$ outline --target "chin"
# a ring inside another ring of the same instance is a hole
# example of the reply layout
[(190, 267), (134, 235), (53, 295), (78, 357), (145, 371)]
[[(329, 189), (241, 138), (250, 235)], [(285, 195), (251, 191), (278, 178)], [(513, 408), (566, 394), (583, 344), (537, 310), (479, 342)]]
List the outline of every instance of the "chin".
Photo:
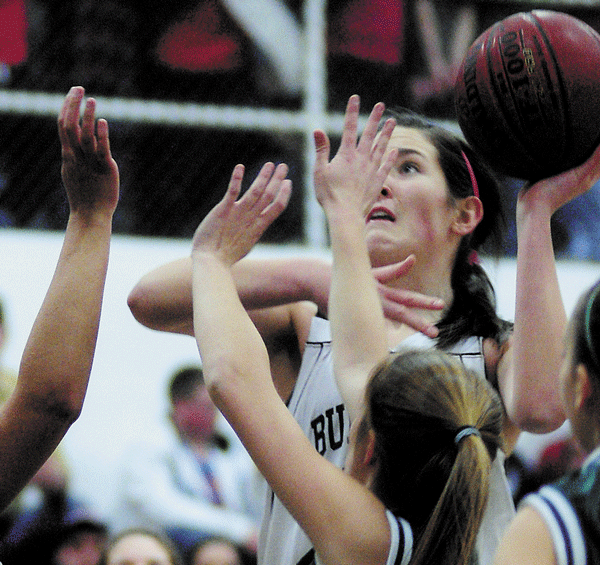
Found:
[(375, 266), (385, 265), (405, 259), (409, 255), (409, 251), (405, 253), (404, 247), (398, 239), (394, 238), (388, 233), (383, 233), (380, 231), (374, 231), (366, 235), (366, 242), (371, 264)]

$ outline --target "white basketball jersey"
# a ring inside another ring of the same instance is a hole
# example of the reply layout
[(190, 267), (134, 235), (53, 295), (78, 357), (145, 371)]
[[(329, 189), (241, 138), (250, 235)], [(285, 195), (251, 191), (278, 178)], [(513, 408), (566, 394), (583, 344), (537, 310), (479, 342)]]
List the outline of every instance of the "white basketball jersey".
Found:
[[(315, 316), (312, 322), (297, 382), (288, 404), (289, 409), (311, 442), (320, 453), (339, 468), (343, 468), (347, 451), (350, 422), (334, 379), (331, 352), (331, 338), (329, 321)], [(258, 550), (258, 565), (296, 565), (312, 547), (310, 540), (271, 490), (267, 489), (265, 511), (261, 528)], [(515, 513), (514, 505), (503, 467), (504, 455), (500, 452), (493, 465), (490, 499), (478, 538), (477, 547), (481, 565), (490, 565), (500, 537)], [(460, 358), (467, 367), (485, 378), (485, 368), (481, 338), (471, 337), (451, 347), (447, 352)], [(434, 341), (419, 333), (415, 333), (400, 344), (394, 351), (434, 347)]]

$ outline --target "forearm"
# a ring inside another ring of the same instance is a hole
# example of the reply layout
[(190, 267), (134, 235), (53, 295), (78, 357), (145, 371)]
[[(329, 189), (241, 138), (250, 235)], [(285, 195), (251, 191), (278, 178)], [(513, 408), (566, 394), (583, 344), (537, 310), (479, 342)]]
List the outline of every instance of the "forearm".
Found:
[(332, 333), (334, 365), (337, 382), (352, 417), (356, 412), (361, 401), (368, 376), (375, 365), (387, 355), (385, 321), (380, 300), (372, 274), (364, 234), (364, 220), (362, 216), (343, 209), (329, 210), (327, 214), (330, 228), (333, 256), (333, 269), (330, 300), (329, 304)]
[[(316, 258), (301, 257), (292, 259), (245, 259), (236, 263), (232, 269), (237, 291), (246, 310), (261, 309), (279, 305), (308, 300), (316, 303), (320, 311), (326, 312), (331, 268), (327, 262)], [(145, 275), (136, 285), (129, 295), (128, 304), (135, 318), (144, 325), (153, 329), (193, 335), (192, 310), (192, 281), (191, 259), (184, 258), (162, 266)]]
[[(193, 275), (194, 329), (207, 386), (218, 408), (227, 411), (227, 407), (220, 404), (222, 397), (220, 392), (223, 387), (235, 392), (253, 389), (257, 386), (272, 386), (269, 369), (269, 360), (265, 345), (239, 299), (230, 268), (211, 255), (195, 253), (192, 270)], [(268, 375), (266, 379), (254, 379), (253, 387), (249, 385), (250, 375)]]
[(249, 258), (241, 260), (233, 266), (232, 271), (240, 299), (246, 309), (258, 309), (304, 301), (310, 301), (317, 304), (319, 311), (326, 313), (331, 275), (331, 266), (327, 261), (312, 257), (296, 257), (277, 259), (259, 259)]
[(24, 351), (19, 374), (18, 390), (44, 409), (63, 411), (70, 417), (76, 418), (82, 407), (93, 359), (97, 336), (108, 261), (111, 230), (111, 214), (91, 220), (84, 219), (72, 214), (68, 224), (63, 245), (52, 281), (35, 322)]
[(560, 360), (567, 320), (559, 286), (554, 257), (550, 227), (551, 211), (523, 202), (518, 209), (518, 243), (515, 320), (510, 388), (505, 397), (509, 418), (523, 430), (535, 432), (546, 432), (556, 428), (564, 421), (564, 414), (558, 391), (558, 380)]
[(27, 482), (54, 450), (81, 410), (88, 382), (96, 340), (109, 250), (110, 222), (91, 225), (72, 218), (69, 223), (55, 273), (31, 332), (24, 351), (15, 390), (4, 408), (0, 429), (0, 509), (9, 502)]

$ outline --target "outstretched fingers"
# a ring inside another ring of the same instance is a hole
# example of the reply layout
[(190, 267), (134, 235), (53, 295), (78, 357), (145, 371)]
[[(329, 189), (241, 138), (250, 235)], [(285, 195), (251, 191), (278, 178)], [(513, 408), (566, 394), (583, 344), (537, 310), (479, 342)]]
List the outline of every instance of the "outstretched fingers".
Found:
[(382, 102), (378, 102), (373, 108), (370, 114), (358, 144), (358, 151), (366, 155), (370, 154), (374, 146), (374, 142), (377, 135), (379, 124), (386, 106)]
[(291, 181), (286, 179), (289, 168), (286, 164), (282, 163), (276, 167), (271, 163), (267, 163), (263, 168), (247, 193), (244, 198), (249, 200), (249, 205), (255, 209), (257, 226), (261, 227), (261, 232), (265, 230), (281, 213), (287, 205), (291, 191)]
[(84, 153), (91, 155), (95, 154), (97, 146), (95, 126), (95, 118), (96, 102), (93, 98), (89, 98), (86, 102), (81, 123), (81, 132), (80, 137), (81, 147)]
[(358, 95), (352, 95), (347, 103), (344, 121), (344, 127), (340, 143), (339, 150), (340, 154), (355, 150), (357, 137), (359, 112), (360, 108), (360, 100)]
[(240, 196), (244, 170), (243, 165), (237, 165), (232, 174), (228, 188), (223, 198), (204, 219), (196, 231), (192, 248), (197, 252), (206, 252), (219, 257), (224, 263), (231, 265), (246, 255), (258, 241), (268, 227), (281, 213), (287, 205), (291, 191), (291, 181), (286, 179), (288, 168), (284, 163), (276, 166), (272, 163), (266, 163), (245, 193)]
[(112, 159), (112, 156), (110, 148), (108, 122), (104, 119), (99, 119), (96, 124), (97, 136), (97, 149), (99, 156), (103, 161), (107, 162)]
[(72, 87), (67, 95), (59, 113), (58, 124), (59, 137), (63, 154), (73, 152), (79, 148), (81, 135), (79, 122), (80, 114), (80, 108), (84, 95), (84, 91), (83, 87)]
[(326, 133), (320, 129), (314, 130), (313, 136), (316, 152), (315, 171), (323, 171), (329, 162), (330, 152), (330, 140)]
[(223, 199), (224, 206), (229, 206), (233, 205), (238, 198), (241, 191), (241, 187), (245, 171), (245, 167), (241, 164), (237, 164), (232, 172), (227, 190)]

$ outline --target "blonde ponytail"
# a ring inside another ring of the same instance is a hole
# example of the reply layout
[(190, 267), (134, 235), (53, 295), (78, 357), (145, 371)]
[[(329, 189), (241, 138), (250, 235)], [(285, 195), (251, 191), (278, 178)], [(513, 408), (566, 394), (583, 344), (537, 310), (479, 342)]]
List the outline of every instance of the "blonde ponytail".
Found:
[[(411, 565), (439, 564), (468, 565), (472, 559), (477, 535), (487, 501), (492, 462), (501, 443), (503, 411), (499, 397), (490, 384), (464, 367), (461, 362), (437, 350), (402, 353), (384, 363), (375, 374), (367, 390), (370, 422), (376, 437), (376, 454), (379, 459), (378, 473), (374, 483), (374, 490), (387, 507), (410, 522), (414, 532), (416, 543)], [(400, 486), (390, 487), (390, 482)], [(415, 486), (407, 490), (407, 484)]]

